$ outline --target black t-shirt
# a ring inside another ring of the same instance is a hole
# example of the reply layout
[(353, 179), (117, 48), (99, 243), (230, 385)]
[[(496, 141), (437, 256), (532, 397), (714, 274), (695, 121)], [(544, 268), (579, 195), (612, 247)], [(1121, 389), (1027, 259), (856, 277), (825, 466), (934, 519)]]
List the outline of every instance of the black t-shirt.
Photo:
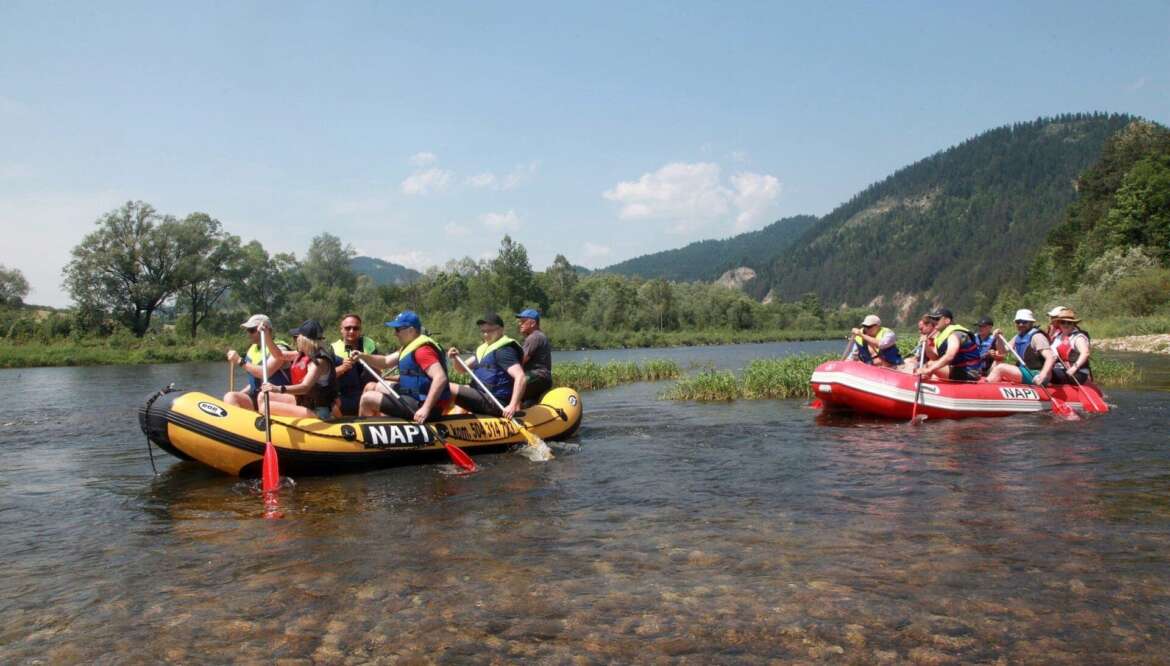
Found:
[(551, 346), (547, 337), (541, 330), (537, 329), (527, 336), (523, 343), (524, 353), (528, 360), (524, 365), (525, 371), (533, 376), (551, 379), (552, 360), (551, 355)]
[(522, 360), (520, 352), (517, 348), (511, 345), (505, 345), (494, 352), (497, 365), (505, 370), (515, 364), (520, 364)]

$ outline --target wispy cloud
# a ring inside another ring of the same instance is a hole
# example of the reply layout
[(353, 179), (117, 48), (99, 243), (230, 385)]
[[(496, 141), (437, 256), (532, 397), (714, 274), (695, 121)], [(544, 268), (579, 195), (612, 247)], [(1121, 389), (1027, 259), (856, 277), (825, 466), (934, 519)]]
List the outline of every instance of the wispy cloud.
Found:
[(1124, 86), (1126, 91), (1132, 93), (1137, 92), (1146, 87), (1149, 82), (1148, 77), (1143, 76)]
[(584, 245), (584, 253), (586, 258), (590, 260), (598, 260), (607, 258), (612, 254), (612, 250), (609, 246), (596, 243), (587, 240)]
[(431, 152), (423, 151), (425, 152), (419, 152), (410, 157), (410, 163), (417, 167), (425, 167), (437, 163), (438, 159), (436, 155)]
[(402, 181), (400, 188), (403, 193), (409, 195), (425, 195), (444, 192), (448, 189), (454, 177), (454, 172), (435, 167), (416, 172)]
[(463, 238), (469, 236), (471, 232), (468, 228), (453, 221), (452, 221), (443, 226), (445, 237), (452, 238)]
[(425, 251), (415, 249), (406, 251), (388, 254), (381, 257), (384, 261), (391, 262), (417, 270), (422, 271), (434, 264), (431, 254)]
[(540, 160), (533, 160), (526, 163), (518, 164), (505, 174), (498, 176), (493, 172), (488, 171), (477, 174), (468, 178), (466, 183), (477, 189), (489, 189), (497, 191), (507, 191), (515, 189), (531, 181), (539, 169), (541, 164)]
[(638, 180), (620, 182), (612, 188), (602, 193), (602, 197), (620, 204), (619, 218), (626, 220), (660, 220), (670, 222), (672, 232), (686, 233), (720, 222), (730, 222), (733, 230), (742, 231), (760, 222), (771, 210), (780, 193), (780, 181), (772, 175), (741, 172), (733, 175), (727, 184), (722, 180), (720, 167), (713, 162), (670, 163), (653, 172), (643, 174)]
[(480, 216), (480, 221), (488, 228), (498, 231), (515, 231), (519, 229), (521, 225), (521, 220), (514, 210), (509, 210), (506, 212), (500, 213), (490, 212)]
[(491, 188), (496, 185), (496, 176), (490, 172), (485, 172), (472, 176), (467, 179), (467, 183), (473, 187), (478, 189)]

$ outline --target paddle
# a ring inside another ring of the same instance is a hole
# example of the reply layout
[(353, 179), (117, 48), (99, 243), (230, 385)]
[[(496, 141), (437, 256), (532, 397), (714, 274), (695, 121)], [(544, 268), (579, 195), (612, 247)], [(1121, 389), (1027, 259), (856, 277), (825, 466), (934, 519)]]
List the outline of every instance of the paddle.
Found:
[[(511, 420), (519, 428), (521, 433), (529, 445), (543, 451), (549, 451), (548, 447), (540, 437), (533, 433), (521, 422), (514, 415)], [(503, 414), (504, 408), (497, 398), (490, 392), (478, 377), (474, 374), (460, 356), (456, 355), (455, 358), (462, 367), (470, 376), (480, 389), (493, 403)]]
[[(924, 375), (918, 374), (917, 378), (914, 402), (912, 409), (911, 424), (917, 424), (918, 422), (916, 418), (922, 390)], [(924, 362), (926, 349), (926, 342), (922, 341), (919, 352), (918, 358), (918, 362), (916, 370), (920, 370)]]
[[(271, 430), (271, 413), (269, 396), (265, 396), (265, 413), (264, 417), (266, 441), (262, 465), (262, 490), (265, 496), (266, 507), (270, 502), (275, 503), (275, 493), (279, 490), (280, 482), (279, 464), (276, 450), (272, 443)], [(268, 359), (268, 349), (265, 331), (261, 327), (260, 332), (260, 342), (262, 350), (262, 373), (264, 385), (269, 382), (267, 363)], [(266, 511), (266, 517), (269, 517), (270, 511)]]
[[(477, 466), (471, 458), (460, 448), (448, 442), (438, 434), (438, 428), (432, 428), (437, 438), (442, 442), (451, 460), (458, 466), (469, 472), (474, 472), (478, 470)], [(366, 371), (375, 377), (378, 383), (396, 399), (401, 400), (399, 394), (393, 389), (391, 385), (382, 378), (380, 374), (374, 371), (364, 360), (355, 355), (356, 359)]]
[(1108, 412), (1108, 407), (1097, 403), (1095, 398), (1080, 383), (1077, 379), (1074, 373), (1070, 372), (1068, 367), (1058, 358), (1057, 363), (1064, 369), (1066, 373), (1077, 387), (1083, 399), (1081, 404), (1087, 412), (1100, 413), (1104, 413)]
[(235, 373), (236, 363), (228, 362), (229, 370), (229, 383), (228, 392), (231, 393), (235, 391)]
[(842, 356), (842, 360), (847, 360), (851, 354), (852, 348), (855, 342), (852, 336), (847, 337), (847, 343), (844, 351)]
[[(1033, 385), (1038, 387), (1050, 402), (1054, 414), (1058, 415), (1067, 420), (1078, 420), (1079, 416), (1063, 401), (1050, 394), (1043, 385), (1038, 383)], [(1013, 346), (999, 334), (998, 339), (1004, 342), (1005, 347), (1009, 349), (1018, 362), (1021, 375), (1030, 383), (1035, 375), (1026, 367), (1023, 360)]]

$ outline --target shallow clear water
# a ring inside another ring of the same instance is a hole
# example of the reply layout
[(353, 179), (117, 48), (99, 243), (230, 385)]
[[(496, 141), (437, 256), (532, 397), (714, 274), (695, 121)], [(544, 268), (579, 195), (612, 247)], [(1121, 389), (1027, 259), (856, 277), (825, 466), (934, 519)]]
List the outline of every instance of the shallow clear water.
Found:
[[(0, 371), (0, 390), (9, 397), (0, 435), (0, 663), (268, 661), (291, 658), (354, 664), (405, 657), (445, 662), (638, 662), (893, 661), (1158, 662), (1170, 646), (1170, 450), (1167, 446), (1166, 359), (1134, 356), (1149, 366), (1145, 390), (1109, 390), (1115, 413), (1071, 423), (1041, 415), (909, 425), (861, 419), (826, 418), (796, 402), (676, 403), (656, 399), (668, 383), (634, 385), (584, 394), (586, 415), (580, 434), (549, 463), (533, 463), (517, 455), (478, 456), (481, 473), (457, 477), (446, 464), (329, 478), (303, 478), (281, 496), (284, 520), (266, 521), (250, 485), (155, 452), (161, 475), (153, 477), (135, 414), (142, 397), (171, 381), (220, 393), (227, 387), (222, 364)], [(800, 343), (672, 350), (668, 353), (734, 368), (747, 359), (810, 346)], [(664, 350), (630, 350), (592, 358), (657, 358)]]

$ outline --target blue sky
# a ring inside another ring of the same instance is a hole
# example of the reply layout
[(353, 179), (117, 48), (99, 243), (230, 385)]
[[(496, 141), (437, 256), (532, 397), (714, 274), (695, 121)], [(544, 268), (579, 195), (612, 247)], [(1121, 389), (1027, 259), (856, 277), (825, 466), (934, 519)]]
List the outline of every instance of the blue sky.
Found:
[(595, 267), (704, 238), (721, 238), (797, 213), (823, 214), (896, 169), (995, 126), (1066, 112), (1112, 110), (1170, 123), (1170, 3), (895, 3), (454, 3), (420, 7), (421, 3), (5, 3), (0, 5), (0, 264), (22, 269), (33, 287), (29, 302), (65, 306), (59, 275), (71, 249), (102, 214), (131, 199), (148, 201), (163, 213), (208, 212), (243, 239), (258, 239), (270, 250), (303, 253), (313, 235), (329, 230), (364, 253), (421, 268), (459, 257), (492, 255), (505, 232), (524, 243), (537, 270), (562, 253), (575, 263)]

